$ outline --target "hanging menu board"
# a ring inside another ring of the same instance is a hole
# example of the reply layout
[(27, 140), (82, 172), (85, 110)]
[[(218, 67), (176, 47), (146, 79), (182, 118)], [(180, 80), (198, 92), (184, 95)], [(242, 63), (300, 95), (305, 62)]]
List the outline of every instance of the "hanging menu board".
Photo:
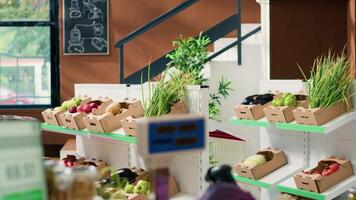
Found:
[(41, 141), (41, 133), (38, 121), (34, 120), (26, 120), (0, 119), (0, 128), (1, 132), (0, 137), (0, 200), (46, 200), (45, 179), (43, 165), (43, 153)]
[(64, 20), (64, 55), (105, 55), (109, 54), (109, 41), (108, 8), (109, 0), (64, 0), (63, 12)]

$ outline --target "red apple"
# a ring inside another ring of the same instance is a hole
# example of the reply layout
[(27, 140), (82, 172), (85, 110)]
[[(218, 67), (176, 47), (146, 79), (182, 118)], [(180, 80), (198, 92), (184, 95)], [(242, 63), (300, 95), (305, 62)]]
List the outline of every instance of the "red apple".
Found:
[(97, 103), (93, 102), (89, 104), (91, 107), (92, 108), (98, 108), (99, 106)]
[(81, 112), (79, 113), (83, 112), (83, 105), (81, 105), (77, 107), (77, 112)]
[(72, 113), (76, 113), (77, 111), (77, 107), (73, 106), (71, 108), (70, 106), (69, 112)]
[(85, 104), (83, 107), (83, 111), (87, 113), (90, 113), (92, 111), (92, 107), (88, 104)]

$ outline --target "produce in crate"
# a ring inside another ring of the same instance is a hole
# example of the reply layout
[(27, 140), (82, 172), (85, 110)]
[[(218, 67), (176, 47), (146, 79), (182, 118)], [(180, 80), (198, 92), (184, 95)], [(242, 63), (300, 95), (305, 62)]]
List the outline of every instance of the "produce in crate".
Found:
[(308, 102), (309, 108), (297, 108), (293, 113), (298, 124), (315, 125), (322, 125), (333, 119), (352, 108), (352, 102), (349, 100), (350, 96), (350, 91), (353, 80), (350, 71), (350, 64), (347, 58), (344, 54), (335, 56), (330, 51), (328, 55), (320, 57), (315, 60), (311, 74), (308, 80), (304, 74), (304, 76), (307, 82), (308, 90)]
[(272, 101), (272, 105), (276, 107), (289, 106), (293, 107), (297, 105), (297, 100), (296, 96), (292, 95), (294, 94), (288, 93), (284, 93), (282, 96), (277, 98)]
[(256, 105), (258, 104), (263, 105), (273, 100), (274, 94), (269, 93), (265, 93), (267, 94), (257, 95), (258, 94), (252, 95), (247, 97), (243, 100), (242, 105)]
[(313, 169), (315, 170), (310, 170), (302, 171), (306, 174), (318, 174), (324, 176), (328, 176), (339, 170), (339, 168), (340, 164), (336, 162), (332, 163), (325, 163), (323, 167), (324, 168)]
[(266, 159), (264, 155), (254, 155), (249, 157), (241, 164), (244, 166), (250, 168), (252, 168), (258, 165), (260, 165), (266, 163)]
[(353, 175), (353, 171), (352, 166), (350, 161), (344, 158), (336, 157), (332, 156), (321, 160), (318, 163), (318, 165), (310, 170), (303, 171), (298, 173), (294, 176), (294, 180), (298, 189), (300, 189), (318, 193), (321, 193)]
[(273, 99), (279, 96), (271, 93), (265, 93), (267, 94), (263, 94), (259, 95), (257, 94), (246, 97), (243, 101), (241, 105), (238, 105), (234, 107), (235, 114), (238, 119), (251, 120), (258, 120), (264, 117), (265, 115), (263, 109), (271, 105)]
[(43, 117), (45, 122), (48, 124), (56, 125), (58, 126), (62, 126), (63, 124), (63, 122), (60, 116), (67, 111), (74, 112), (76, 107), (89, 101), (90, 99), (89, 97), (85, 96), (79, 96), (63, 102), (61, 106), (53, 108), (53, 109), (50, 108), (43, 111), (42, 114)]
[(237, 163), (235, 167), (235, 170), (239, 176), (251, 179), (258, 180), (288, 163), (285, 155), (283, 151), (279, 149), (271, 148), (267, 148), (263, 150), (256, 153), (258, 154), (252, 156), (248, 158), (243, 162), (241, 163)]

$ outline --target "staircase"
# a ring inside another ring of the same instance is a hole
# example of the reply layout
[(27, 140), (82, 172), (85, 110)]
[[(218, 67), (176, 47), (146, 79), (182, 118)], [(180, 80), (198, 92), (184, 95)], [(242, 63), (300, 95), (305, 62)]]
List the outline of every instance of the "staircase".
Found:
[[(124, 53), (125, 45), (136, 38), (140, 36), (144, 33), (159, 25), (163, 22), (173, 17), (184, 10), (187, 9), (201, 0), (187, 0), (182, 3), (176, 7), (166, 12), (129, 34), (117, 42), (115, 47), (119, 49), (120, 65), (120, 83), (133, 84), (140, 84), (142, 80), (142, 82), (146, 82), (150, 78), (152, 78), (158, 75), (166, 69), (166, 65), (170, 60), (165, 56), (171, 52), (168, 52), (150, 64), (150, 73), (148, 77), (148, 65), (144, 66), (139, 70), (127, 77), (126, 78), (124, 74), (125, 70), (124, 62), (125, 58)], [(236, 30), (237, 32), (237, 36), (236, 40), (229, 42), (225, 47), (221, 48), (217, 51), (210, 55), (206, 61), (208, 62), (232, 48), (235, 47), (237, 48), (237, 61), (238, 65), (242, 65), (242, 42), (261, 30), (260, 25), (242, 36), (241, 21), (241, 10), (242, 0), (237, 0), (237, 12), (233, 15), (218, 23), (214, 26), (203, 32), (203, 35), (209, 37), (211, 41), (210, 44), (226, 36), (230, 33)]]

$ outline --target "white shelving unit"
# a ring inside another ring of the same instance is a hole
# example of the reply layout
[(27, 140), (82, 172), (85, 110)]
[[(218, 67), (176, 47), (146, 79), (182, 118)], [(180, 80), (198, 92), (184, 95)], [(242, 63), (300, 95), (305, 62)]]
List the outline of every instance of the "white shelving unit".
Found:
[[(241, 120), (237, 120), (235, 117), (231, 118), (231, 123), (236, 125), (251, 126), (260, 128), (260, 148), (271, 147), (283, 149), (289, 164), (279, 169), (257, 181), (239, 177), (235, 179), (241, 182), (257, 186), (261, 188), (261, 199), (266, 200), (275, 200), (280, 192), (284, 192), (302, 196), (313, 199), (320, 200), (329, 200), (333, 199), (347, 191), (351, 187), (356, 187), (356, 176), (352, 176), (324, 192), (320, 194), (297, 189), (294, 182), (293, 175), (297, 172), (310, 167), (316, 166), (318, 161), (326, 157), (333, 156), (338, 156), (348, 158), (354, 166), (356, 162), (356, 122), (356, 112), (352, 111), (344, 114), (321, 126), (315, 126), (299, 125), (294, 122), (290, 123), (281, 123), (271, 124), (267, 122), (265, 118), (257, 121)], [(296, 92), (302, 89), (302, 82), (283, 80), (271, 81), (260, 81), (260, 93), (272, 90)]]
[(297, 188), (293, 179), (294, 178), (290, 178), (278, 185), (277, 189), (282, 192), (285, 192), (301, 196), (308, 198), (319, 200), (331, 200), (337, 197), (342, 194), (350, 188), (350, 187), (355, 186), (356, 182), (356, 176), (353, 176), (341, 182), (333, 187), (329, 189), (325, 192), (318, 194), (316, 193), (299, 190)]
[[(111, 133), (99, 133), (82, 130), (78, 131), (50, 125), (46, 124), (42, 124), (42, 129), (48, 131), (72, 135), (76, 135), (76, 139), (77, 153), (82, 156), (89, 158), (94, 158), (106, 161), (108, 165), (114, 168), (137, 167), (146, 168), (143, 160), (138, 156), (136, 142), (136, 138), (124, 135), (123, 129), (119, 129)], [(208, 149), (202, 152), (190, 155), (186, 155), (173, 158), (170, 169), (170, 174), (176, 178), (181, 193), (172, 198), (176, 200), (186, 200), (193, 199), (207, 187), (207, 184), (203, 178), (209, 166), (209, 160)], [(144, 95), (145, 99), (149, 99), (149, 88), (147, 83), (145, 86), (137, 85), (104, 84), (75, 84), (75, 96), (82, 95), (87, 95), (94, 98), (99, 97), (108, 97), (114, 100), (122, 100), (126, 98), (134, 98), (142, 100), (142, 92)], [(186, 100), (189, 112), (206, 116), (208, 115), (208, 88), (197, 86), (190, 86), (186, 88)], [(189, 168), (186, 167), (189, 163)]]

